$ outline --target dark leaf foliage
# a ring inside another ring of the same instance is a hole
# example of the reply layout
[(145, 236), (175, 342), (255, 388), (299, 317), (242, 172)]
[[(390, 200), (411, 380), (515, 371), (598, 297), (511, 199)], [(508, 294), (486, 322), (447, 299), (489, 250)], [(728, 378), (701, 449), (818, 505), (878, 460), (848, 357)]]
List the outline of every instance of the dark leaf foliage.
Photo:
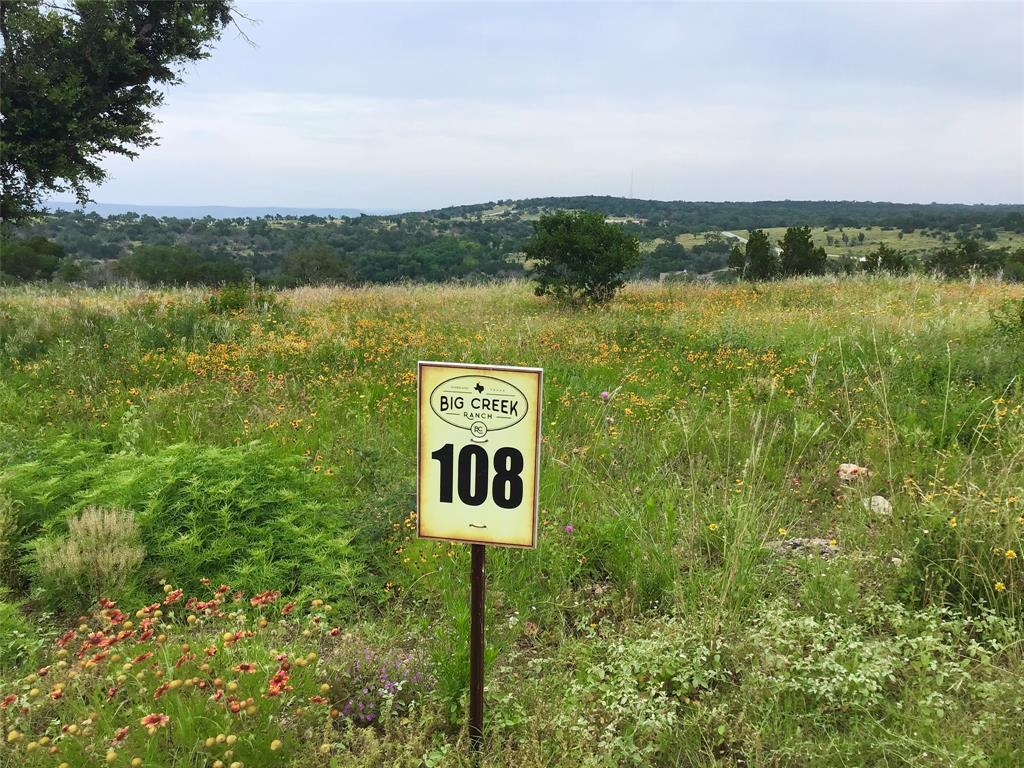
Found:
[(72, 192), (81, 203), (88, 201), (88, 186), (102, 182), (106, 175), (98, 161), (103, 153), (132, 157), (155, 142), (153, 110), (164, 100), (160, 87), (179, 82), (182, 65), (209, 56), (209, 47), (231, 20), (231, 0), (74, 0), (65, 6), (28, 0), (5, 0), (0, 5), (0, 29), (4, 45), (0, 60), (0, 113), (3, 117), (0, 180), (3, 186), (0, 214), (3, 223), (18, 222), (39, 208), (43, 199), (56, 192)]

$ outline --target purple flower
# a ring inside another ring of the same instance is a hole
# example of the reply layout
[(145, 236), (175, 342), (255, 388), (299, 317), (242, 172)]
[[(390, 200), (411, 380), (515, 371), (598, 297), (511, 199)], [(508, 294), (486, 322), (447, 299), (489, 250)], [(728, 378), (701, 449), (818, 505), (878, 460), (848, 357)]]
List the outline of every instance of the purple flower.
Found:
[(387, 701), (389, 707), (398, 712), (406, 712), (423, 693), (431, 687), (433, 681), (422, 670), (423, 660), (415, 655), (358, 643), (353, 646), (358, 651), (339, 683), (346, 689), (347, 696), (343, 697), (343, 714), (357, 725), (368, 726), (380, 720), (380, 713)]
[(611, 394), (608, 390), (600, 392), (600, 396), (603, 402), (607, 403), (611, 396)]
[(572, 534), (574, 531), (574, 527), (572, 524), (568, 524), (564, 526), (564, 529), (565, 533)]

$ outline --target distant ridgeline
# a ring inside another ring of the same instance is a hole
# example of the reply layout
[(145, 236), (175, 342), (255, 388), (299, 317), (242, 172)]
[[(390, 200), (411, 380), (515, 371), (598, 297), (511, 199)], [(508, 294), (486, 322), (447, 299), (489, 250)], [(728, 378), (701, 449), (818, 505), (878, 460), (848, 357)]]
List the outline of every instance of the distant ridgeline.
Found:
[(538, 216), (559, 209), (597, 210), (641, 239), (645, 260), (631, 277), (652, 279), (669, 272), (730, 278), (729, 253), (753, 229), (768, 229), (774, 243), (781, 239), (780, 227), (809, 226), (816, 244), (829, 251), (829, 270), (857, 270), (881, 243), (904, 252), (912, 266), (939, 268), (957, 255), (940, 255), (970, 240), (970, 256), (1012, 277), (1013, 269), (1001, 270), (1024, 245), (1024, 205), (905, 204), (837, 201), (671, 202), (587, 196), (500, 201), (411, 213), (346, 217), (280, 214), (237, 218), (151, 216), (134, 212), (109, 216), (60, 209), (24, 225), (3, 246), (0, 265), (5, 280), (59, 279), (100, 283), (129, 279), (152, 283), (226, 283), (253, 279), (266, 284), (293, 285), (309, 283), (477, 280), (526, 275), (522, 251)]

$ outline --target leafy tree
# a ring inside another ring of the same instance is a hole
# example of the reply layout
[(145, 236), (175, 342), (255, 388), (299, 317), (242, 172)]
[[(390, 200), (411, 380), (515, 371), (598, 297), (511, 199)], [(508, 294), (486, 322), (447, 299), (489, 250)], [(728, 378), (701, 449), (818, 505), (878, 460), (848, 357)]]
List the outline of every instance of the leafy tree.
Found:
[(823, 248), (815, 247), (812, 240), (810, 226), (789, 227), (786, 231), (781, 244), (781, 271), (783, 275), (824, 274), (827, 257)]
[(945, 247), (932, 252), (927, 259), (928, 266), (945, 277), (960, 278), (966, 277), (973, 271), (988, 273), (995, 273), (1006, 262), (1006, 251), (999, 249), (986, 249), (979, 240), (972, 238), (964, 238), (952, 247)]
[(752, 280), (768, 280), (777, 277), (780, 271), (780, 267), (778, 259), (766, 232), (759, 229), (751, 230), (745, 249), (745, 258), (747, 266), (746, 276)]
[(624, 274), (640, 263), (639, 241), (636, 236), (625, 232), (619, 225), (606, 223), (604, 213), (581, 211), (569, 212), (562, 211), (540, 217), (534, 224), (534, 235), (525, 247), (526, 258), (534, 262), (533, 274), (536, 281), (535, 292), (538, 296), (549, 294), (559, 299), (575, 302), (605, 303), (611, 300), (624, 283)]
[(283, 282), (289, 285), (335, 283), (351, 280), (352, 272), (350, 261), (340, 252), (323, 243), (317, 243), (311, 246), (293, 251), (286, 255), (282, 263), (280, 273)]
[(241, 266), (225, 258), (205, 258), (192, 248), (180, 245), (142, 245), (118, 261), (117, 268), (120, 275), (151, 284), (183, 285), (187, 283), (202, 284), (215, 284), (238, 283), (246, 276)]
[(1008, 252), (1003, 267), (1003, 276), (1005, 280), (1016, 282), (1024, 282), (1024, 247), (1019, 247), (1012, 252)]
[(54, 277), (64, 283), (74, 283), (83, 280), (85, 276), (85, 271), (80, 261), (68, 258), (61, 260)]
[(741, 278), (745, 276), (746, 266), (746, 256), (744, 250), (737, 244), (732, 247), (729, 253), (728, 266), (733, 269), (737, 277)]
[(0, 273), (21, 280), (49, 280), (59, 267), (65, 255), (65, 249), (58, 244), (40, 236), (23, 239), (5, 238), (0, 244)]
[(872, 273), (880, 271), (885, 271), (894, 274), (904, 274), (910, 269), (905, 251), (892, 248), (885, 243), (880, 243), (876, 250), (868, 255), (864, 264), (865, 271)]
[(163, 102), (165, 86), (181, 82), (180, 71), (185, 64), (208, 57), (210, 45), (232, 19), (232, 0), (69, 0), (63, 5), (37, 0), (3, 0), (0, 4), (0, 32), (4, 44), (0, 59), (0, 112), (3, 116), (0, 153), (0, 223), (21, 221), (38, 208), (49, 193), (71, 190), (81, 204), (89, 201), (87, 185), (102, 182), (107, 175), (98, 163), (101, 156), (111, 154), (135, 157), (139, 150), (155, 143), (153, 110)]
[(121, 275), (150, 284), (167, 284), (171, 285), (200, 282), (201, 260), (199, 254), (193, 249), (185, 246), (141, 245), (129, 254), (119, 259), (117, 266), (118, 271)]

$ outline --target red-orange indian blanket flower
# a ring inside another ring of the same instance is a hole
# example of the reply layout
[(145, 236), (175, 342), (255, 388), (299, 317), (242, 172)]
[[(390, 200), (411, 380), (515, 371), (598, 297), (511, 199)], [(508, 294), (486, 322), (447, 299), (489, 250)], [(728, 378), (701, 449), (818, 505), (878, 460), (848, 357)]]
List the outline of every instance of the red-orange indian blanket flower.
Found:
[(168, 715), (161, 713), (152, 713), (140, 719), (140, 725), (147, 726), (161, 727), (166, 726), (170, 719)]

